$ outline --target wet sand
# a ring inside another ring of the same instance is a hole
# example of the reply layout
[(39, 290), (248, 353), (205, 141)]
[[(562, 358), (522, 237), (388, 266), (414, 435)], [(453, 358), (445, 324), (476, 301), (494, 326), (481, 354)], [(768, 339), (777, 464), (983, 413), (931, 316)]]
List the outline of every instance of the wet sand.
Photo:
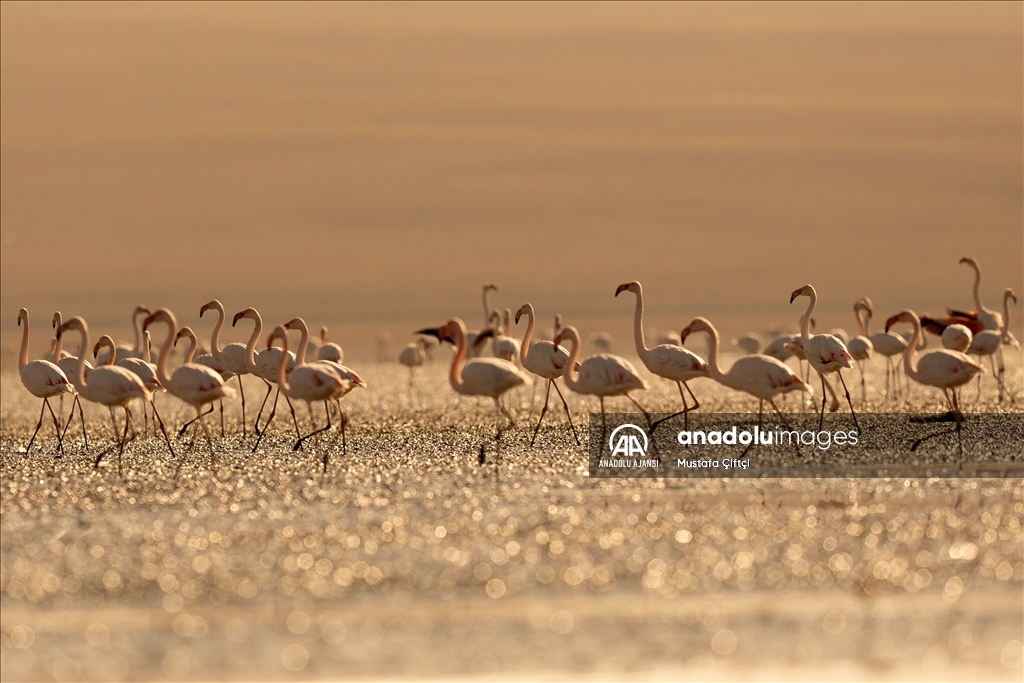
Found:
[[(336, 432), (294, 454), (292, 426), (280, 417), (256, 455), (238, 437), (237, 406), (228, 406), (226, 439), (213, 419), (214, 455), (203, 442), (179, 441), (181, 472), (157, 438), (140, 438), (128, 445), (121, 477), (114, 457), (94, 470), (72, 426), (65, 459), (54, 461), (52, 433), (42, 432), (44, 452), (22, 453), (39, 406), (6, 374), (2, 398), (0, 544), (4, 680), (275, 680), (353, 678), (490, 678), (905, 679), (1020, 680), (1024, 614), (1024, 490), (1021, 479), (589, 480), (586, 449), (574, 445), (563, 415), (551, 410), (534, 449), (529, 449), (532, 390), (528, 387), (510, 401), (520, 425), (502, 438), (500, 482), (494, 477), (494, 405), (453, 397), (440, 362), (425, 367), (410, 394), (404, 367), (371, 364), (359, 369), (371, 387), (348, 398), (348, 452), (342, 455)], [(996, 404), (992, 377), (985, 374), (979, 403), (973, 385), (964, 391), (968, 411), (1024, 409), (1020, 357), (1008, 356), (1007, 386), (1016, 403)], [(908, 401), (890, 402), (874, 388), (884, 377), (880, 360), (870, 366), (867, 411), (938, 410), (938, 397), (915, 385)], [(707, 410), (747, 411), (757, 407), (703, 380), (692, 385)], [(91, 440), (101, 449), (111, 442), (105, 412), (86, 406)], [(671, 408), (675, 387), (659, 381), (638, 399), (654, 410)], [(157, 399), (165, 420), (178, 426), (188, 413), (168, 396)], [(578, 425), (594, 405), (573, 397)], [(930, 444), (931, 454), (953, 453), (954, 441)], [(256, 382), (247, 385), (250, 412), (260, 395)], [(480, 444), (486, 444), (487, 465), (477, 464)], [(319, 467), (325, 450), (332, 456), (326, 474)]]

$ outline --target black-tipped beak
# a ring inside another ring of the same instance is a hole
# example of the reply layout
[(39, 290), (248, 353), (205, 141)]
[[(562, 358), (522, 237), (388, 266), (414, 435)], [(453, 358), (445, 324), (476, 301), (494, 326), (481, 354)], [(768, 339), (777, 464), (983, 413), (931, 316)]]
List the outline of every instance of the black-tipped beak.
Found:
[(623, 284), (619, 286), (618, 287), (615, 294), (616, 298), (620, 293), (627, 290), (629, 286), (628, 284)]
[(208, 306), (206, 305), (204, 305), (200, 310), (200, 317), (203, 317), (204, 313), (208, 310)]
[(793, 292), (791, 295), (790, 302), (792, 304), (799, 294), (798, 290), (797, 292)]
[(680, 332), (680, 336), (681, 344), (685, 343), (686, 340), (690, 333), (690, 327), (686, 327)]
[(894, 316), (887, 319), (884, 331), (888, 333), (892, 325), (894, 325), (897, 321), (897, 316)]
[(515, 323), (518, 324), (522, 315), (522, 310), (518, 310), (515, 316)]
[(420, 335), (432, 336), (440, 341), (442, 340), (440, 332), (440, 328), (425, 328), (414, 333)]
[(238, 312), (233, 318), (232, 326), (235, 326), (240, 319), (242, 319), (243, 315), (244, 312)]
[(93, 351), (94, 359), (98, 358), (99, 344), (95, 345)]
[(143, 328), (144, 332), (151, 324), (154, 320), (154, 316), (150, 314), (143, 322), (142, 330)]

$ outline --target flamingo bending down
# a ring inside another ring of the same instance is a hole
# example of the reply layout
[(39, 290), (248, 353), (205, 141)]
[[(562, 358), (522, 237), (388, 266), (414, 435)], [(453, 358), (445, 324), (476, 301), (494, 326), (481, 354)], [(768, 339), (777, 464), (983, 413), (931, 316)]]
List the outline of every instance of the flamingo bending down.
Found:
[[(305, 401), (307, 405), (317, 401), (324, 401), (327, 423), (323, 428), (315, 429), (304, 437), (300, 435), (293, 448), (295, 451), (300, 450), (304, 441), (331, 428), (330, 413), (327, 407), (327, 402), (333, 399), (336, 394), (342, 390), (344, 383), (326, 363), (296, 363), (290, 372), (287, 369), (287, 356), (289, 344), (285, 327), (277, 326), (270, 335), (268, 343), (280, 338), (284, 351), (280, 356), (278, 375), (278, 385), (281, 391), (287, 397)], [(328, 465), (329, 449), (324, 450), (323, 467), (325, 472)], [(292, 410), (293, 420), (297, 421), (293, 408)], [(304, 346), (300, 346), (300, 353), (304, 352)]]
[(234, 396), (234, 390), (227, 386), (220, 374), (206, 366), (187, 362), (170, 374), (167, 367), (172, 348), (177, 339), (177, 322), (173, 314), (166, 308), (161, 308), (148, 316), (143, 323), (143, 330), (147, 329), (155, 322), (164, 322), (168, 327), (168, 332), (158, 357), (157, 370), (159, 380), (167, 391), (196, 409), (197, 417), (212, 453), (213, 449), (212, 440), (202, 419), (202, 406), (217, 400)]
[[(483, 358), (466, 360), (467, 350), (467, 334), (465, 325), (460, 318), (452, 318), (443, 327), (420, 330), (416, 334), (436, 336), (440, 341), (447, 341), (456, 345), (456, 353), (453, 359), (449, 375), (450, 384), (457, 393), (468, 396), (484, 396), (492, 398), (500, 420), (502, 413), (507, 420), (506, 426), (499, 426), (495, 438), (498, 443), (504, 431), (516, 425), (515, 419), (501, 404), (499, 399), (508, 390), (529, 383), (528, 377), (512, 363), (498, 358)], [(485, 463), (485, 451), (483, 443), (480, 450), (480, 464)], [(500, 453), (500, 448), (495, 461), (496, 478), (498, 473)], [(485, 286), (485, 298), (487, 290)]]
[[(79, 358), (75, 374), (72, 380), (79, 394), (85, 399), (108, 407), (115, 440), (118, 433), (113, 407), (119, 407), (124, 410), (125, 418), (124, 432), (119, 441), (118, 464), (120, 473), (122, 470), (122, 456), (131, 420), (131, 416), (127, 406), (135, 398), (150, 399), (150, 393), (136, 375), (125, 368), (109, 365), (94, 368), (86, 379), (84, 352)], [(80, 348), (84, 350), (90, 348), (88, 327), (82, 318), (76, 316), (65, 322), (57, 329), (58, 340), (69, 328), (78, 331), (81, 336)], [(105, 452), (100, 453), (93, 465), (97, 468)]]
[(530, 443), (532, 449), (549, 404), (550, 390), (553, 385), (561, 400), (577, 445), (581, 445), (569, 408), (555, 380), (562, 375), (569, 358), (568, 351), (552, 342), (544, 340), (533, 342), (532, 338), (535, 325), (535, 314), (532, 304), (526, 303), (516, 313), (515, 320), (518, 325), (522, 315), (527, 315), (527, 328), (520, 346), (520, 360), (524, 369), (547, 380), (547, 386), (544, 405)]
[[(254, 321), (253, 331), (246, 345), (245, 364), (248, 372), (263, 380), (266, 385), (267, 390), (254, 424), (254, 430), (257, 435), (257, 439), (253, 449), (254, 453), (262, 438), (262, 434), (268, 427), (275, 414), (276, 408), (272, 411), (262, 431), (259, 425), (263, 410), (277, 380), (277, 367), (282, 351), (274, 347), (267, 348), (259, 353), (255, 354), (255, 345), (262, 332), (262, 320), (259, 314), (255, 309), (250, 307), (239, 312), (234, 316), (232, 326), (236, 325), (238, 321), (246, 318)], [(293, 353), (289, 352), (289, 367), (294, 366), (295, 358)], [(275, 395), (275, 407), (277, 399)]]
[[(149, 331), (143, 332), (144, 354), (142, 358), (131, 357), (125, 358), (119, 358), (117, 348), (111, 337), (103, 334), (93, 349), (94, 357), (100, 365), (114, 365), (127, 369), (139, 378), (150, 393), (149, 402), (159, 423), (163, 424), (155, 405), (155, 393), (163, 390), (156, 373), (156, 366), (149, 361)], [(103, 356), (107, 359), (107, 363), (99, 363), (102, 347), (106, 347), (107, 351)], [(144, 418), (148, 420), (143, 403)], [(146, 427), (148, 431), (148, 422)]]
[(39, 419), (25, 452), (27, 457), (42, 424), (45, 410), (50, 410), (58, 441), (58, 453), (63, 456), (62, 440), (63, 436), (57, 417), (49, 403), (49, 398), (66, 393), (75, 393), (65, 373), (55, 364), (45, 360), (28, 360), (29, 339), (29, 315), (27, 309), (21, 308), (18, 317), (18, 326), (24, 325), (19, 357), (19, 370), (22, 384), (32, 395), (43, 400)]
[[(1005, 369), (1001, 357), (999, 361), (999, 366), (997, 372), (995, 359), (996, 355), (1001, 349), (1001, 345), (1008, 335), (1009, 323), (1009, 302), (1011, 298), (1016, 305), (1017, 298), (1012, 288), (1008, 288), (1004, 291), (1003, 304), (1003, 314), (1000, 319), (1001, 326), (999, 330), (984, 330), (975, 335), (966, 352), (969, 355), (975, 355), (979, 357), (988, 356), (993, 374), (997, 382), (999, 393), (999, 401), (1002, 401), (1004, 391), (1003, 376)], [(979, 394), (980, 392), (980, 375), (979, 377)]]
[[(886, 357), (886, 394), (887, 398), (898, 394), (899, 384), (899, 373), (893, 359), (900, 356), (905, 352), (907, 345), (906, 341), (899, 336), (887, 331), (870, 334), (870, 322), (873, 315), (873, 305), (870, 298), (865, 297), (861, 300), (864, 304), (865, 318), (864, 328), (866, 335), (872, 343), (873, 350)], [(894, 387), (895, 391), (890, 392), (890, 376)]]
[[(634, 338), (637, 354), (650, 372), (676, 383), (683, 405), (683, 410), (656, 421), (652, 425), (652, 431), (662, 422), (681, 414), (688, 420), (688, 411), (699, 409), (699, 403), (687, 384), (689, 380), (708, 376), (707, 365), (702, 358), (680, 345), (661, 344), (651, 348), (647, 348), (644, 337), (643, 322), (644, 305), (642, 288), (639, 282), (634, 281), (618, 286), (615, 297), (626, 291), (636, 294), (634, 317)], [(693, 399), (693, 406), (687, 406), (683, 386)]]
[[(143, 353), (144, 347), (143, 340), (138, 319), (140, 315), (147, 315), (151, 312), (146, 308), (142, 306), (137, 306), (134, 310), (131, 318), (134, 337), (134, 346), (130, 346), (126, 344), (115, 344), (116, 356), (122, 358), (141, 358)], [(113, 364), (110, 359), (110, 351), (104, 351), (100, 357), (96, 357), (98, 365), (106, 365)]]
[(859, 334), (848, 341), (847, 348), (856, 363), (860, 374), (862, 390), (862, 403), (866, 401), (866, 386), (862, 364), (870, 360), (873, 352), (873, 345), (867, 333), (866, 324), (862, 313), (866, 315), (867, 311), (867, 303), (863, 298), (854, 304), (854, 312), (857, 319)]
[(774, 397), (794, 391), (803, 391), (813, 396), (813, 389), (806, 385), (792, 369), (780, 360), (766, 355), (747, 355), (736, 360), (726, 373), (719, 368), (719, 333), (710, 321), (702, 317), (697, 317), (681, 331), (680, 336), (685, 341), (693, 332), (705, 332), (709, 335), (708, 376), (725, 387), (749, 394), (759, 399), (759, 426), (763, 415), (763, 404), (766, 400), (788, 427), (788, 423), (774, 402)]
[(579, 394), (599, 396), (602, 418), (602, 430), (601, 443), (603, 443), (606, 431), (606, 417), (604, 399), (609, 396), (626, 396), (644, 415), (649, 427), (651, 426), (649, 413), (628, 393), (635, 390), (646, 390), (648, 386), (629, 361), (611, 354), (600, 354), (589, 357), (580, 364), (577, 362), (581, 349), (581, 342), (579, 334), (575, 327), (570, 325), (564, 327), (553, 342), (556, 346), (565, 338), (572, 344), (569, 355), (563, 370), (563, 380), (568, 388)]
[[(299, 350), (294, 362), (294, 366), (306, 365), (332, 372), (341, 379), (342, 385), (332, 394), (331, 399), (338, 411), (341, 428), (343, 451), (343, 455), (347, 453), (347, 441), (346, 432), (349, 419), (341, 406), (340, 400), (356, 387), (367, 388), (367, 384), (358, 374), (349, 368), (331, 360), (319, 360), (306, 364), (305, 359), (308, 336), (308, 328), (303, 318), (294, 318), (283, 326), (288, 330), (300, 330), (300, 339)], [(294, 419), (294, 409), (292, 413)]]
[[(344, 353), (341, 346), (328, 340), (328, 327), (321, 327), (320, 334), (321, 344), (318, 348), (316, 354), (316, 359), (324, 361), (331, 361), (340, 365), (343, 363)], [(307, 356), (309, 351), (307, 347)]]
[[(912, 310), (906, 309), (886, 320), (886, 331), (899, 321), (913, 324), (913, 336), (904, 353), (903, 358), (904, 369), (908, 377), (923, 385), (935, 387), (942, 390), (948, 405), (956, 421), (955, 430), (959, 440), (963, 417), (959, 405), (956, 389), (970, 381), (976, 375), (983, 372), (983, 368), (963, 353), (946, 349), (935, 350), (922, 354), (915, 365), (914, 357), (918, 341), (923, 335), (920, 319)], [(917, 440), (910, 450), (915, 450), (923, 441), (950, 432), (946, 430)], [(962, 440), (959, 447), (962, 453)]]
[[(858, 432), (860, 433), (859, 425), (845, 381), (841, 373), (842, 368), (852, 369), (852, 357), (845, 345), (838, 337), (830, 334), (809, 335), (809, 321), (815, 307), (817, 298), (815, 289), (809, 283), (791, 293), (791, 304), (798, 296), (806, 296), (810, 299), (808, 307), (801, 319), (801, 339), (806, 357), (811, 366), (817, 371), (822, 380), (823, 393), (825, 389), (824, 374), (834, 372), (838, 374)], [(825, 398), (823, 394), (819, 423), (819, 431), (822, 427), (825, 408)]]
[(246, 345), (238, 342), (227, 344), (221, 348), (219, 340), (226, 316), (224, 307), (220, 301), (215, 299), (202, 306), (200, 310), (200, 318), (208, 310), (216, 310), (219, 315), (211, 336), (211, 353), (224, 369), (236, 377), (241, 401), (243, 440), (246, 435), (246, 406), (242, 376), (249, 373), (246, 363)]

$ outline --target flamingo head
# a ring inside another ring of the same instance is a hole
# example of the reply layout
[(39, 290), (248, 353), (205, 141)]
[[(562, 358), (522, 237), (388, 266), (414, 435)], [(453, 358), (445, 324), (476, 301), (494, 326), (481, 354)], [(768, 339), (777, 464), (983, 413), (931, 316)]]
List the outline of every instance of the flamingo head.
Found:
[(160, 308), (147, 316), (143, 323), (143, 330), (148, 329), (151, 324), (155, 322), (164, 322), (169, 324), (172, 328), (176, 328), (176, 319), (170, 311), (166, 308)]
[(640, 283), (636, 281), (631, 282), (622, 284), (617, 287), (615, 295), (617, 297), (621, 293), (625, 291), (629, 291), (634, 293), (638, 295), (641, 293), (641, 287)]
[(873, 313), (873, 309), (870, 300), (866, 298), (862, 298), (855, 303), (854, 308), (854, 312), (857, 313), (862, 310), (866, 312), (869, 318)]
[(151, 312), (149, 309), (143, 306), (139, 305), (134, 309), (133, 314), (133, 320), (137, 316), (143, 314), (149, 315)]
[(811, 285), (807, 284), (793, 291), (791, 295), (790, 302), (791, 304), (798, 296), (810, 296), (814, 295), (815, 291)]
[(297, 317), (290, 320), (282, 326), (287, 330), (299, 330), (308, 329), (303, 319)]
[(973, 257), (964, 257), (959, 260), (958, 264), (967, 264), (976, 271), (980, 269), (977, 259)]
[(64, 332), (70, 329), (76, 329), (84, 333), (88, 332), (85, 320), (78, 316), (76, 316), (63, 323), (57, 328), (56, 335), (56, 339), (61, 339)]
[(203, 305), (200, 310), (200, 318), (204, 315), (206, 311), (213, 309), (223, 311), (223, 305), (217, 300), (211, 300), (211, 301)]
[(710, 332), (713, 328), (708, 320), (702, 317), (697, 317), (680, 332), (681, 343), (685, 342), (688, 336), (695, 332)]
[(483, 286), (483, 291), (485, 294), (489, 291), (498, 291), (498, 290), (497, 286), (492, 283), (488, 283)]
[(259, 320), (259, 314), (255, 309), (250, 307), (243, 310), (235, 314), (233, 318), (232, 326), (235, 326), (241, 319), (246, 318), (255, 320)]
[(52, 327), (56, 330), (61, 324), (62, 320), (62, 316), (60, 312), (56, 311), (53, 316), (51, 323)]
[(28, 313), (26, 308), (20, 308), (17, 321), (20, 328), (23, 319), (27, 321), (28, 319)]
[(897, 323), (903, 322), (910, 323), (919, 322), (917, 315), (912, 311), (908, 309), (904, 309), (904, 310), (890, 317), (886, 320), (885, 331), (889, 332), (890, 328)]
[(1004, 299), (1012, 299), (1013, 303), (1017, 305), (1018, 301), (1017, 296), (1012, 288), (1007, 288), (1004, 293)]
[(324, 325), (320, 330), (320, 336), (321, 344), (327, 344), (329, 339), (328, 334), (328, 328)]
[(193, 341), (197, 340), (196, 339), (194, 332), (187, 326), (180, 328), (175, 337), (174, 344), (176, 346), (178, 340), (184, 338), (188, 338)]
[(579, 345), (580, 341), (579, 333), (574, 326), (567, 325), (556, 334), (553, 342), (555, 346), (559, 346), (562, 341), (567, 338), (571, 338), (575, 345)]

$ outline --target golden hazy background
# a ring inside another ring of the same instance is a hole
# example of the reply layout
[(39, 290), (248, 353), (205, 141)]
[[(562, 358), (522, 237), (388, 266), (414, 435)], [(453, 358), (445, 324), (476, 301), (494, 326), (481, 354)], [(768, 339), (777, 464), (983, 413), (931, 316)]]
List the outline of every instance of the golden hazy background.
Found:
[(729, 334), (797, 321), (788, 293), (808, 281), (819, 289), (821, 326), (853, 328), (853, 300), (871, 295), (881, 319), (903, 307), (936, 312), (949, 305), (970, 307), (971, 272), (958, 258), (973, 254), (983, 263), (985, 305), (998, 309), (1006, 285), (1024, 293), (1024, 104), (1024, 14), (1021, 3), (887, 4), (400, 4), (2, 3), (2, 34), (2, 257), (0, 329), (10, 350), (20, 305), (33, 312), (34, 354), (44, 351), (52, 310), (86, 316), (94, 331), (125, 334), (135, 304), (173, 308), (184, 323), (196, 324), (200, 304), (217, 296), (231, 312), (252, 304), (273, 324), (299, 314), (353, 351), (369, 350), (379, 329), (400, 335), (457, 314), (481, 323), (480, 285), (495, 281), (501, 308), (532, 301), (545, 318), (556, 312), (587, 329), (609, 329), (627, 351), (632, 303), (614, 299), (615, 285), (635, 278), (644, 283), (651, 326), (678, 330), (696, 314), (712, 317)]

